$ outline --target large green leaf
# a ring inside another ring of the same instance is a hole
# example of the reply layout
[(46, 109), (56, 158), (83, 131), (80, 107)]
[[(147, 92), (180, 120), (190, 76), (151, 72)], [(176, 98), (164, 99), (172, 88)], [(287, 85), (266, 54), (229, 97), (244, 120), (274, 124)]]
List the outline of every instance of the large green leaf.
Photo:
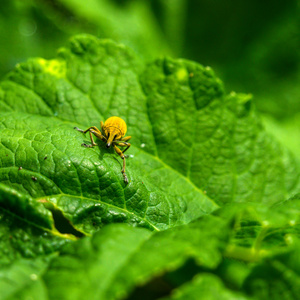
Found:
[[(237, 201), (277, 202), (296, 188), (299, 179), (292, 176), (297, 166), (289, 155), (262, 130), (249, 96), (233, 94), (226, 96), (221, 83), (209, 69), (188, 61), (163, 59), (144, 67), (130, 50), (108, 41), (101, 41), (89, 36), (80, 36), (72, 39), (67, 47), (60, 50), (58, 58), (53, 60), (34, 59), (17, 67), (1, 84), (1, 151), (2, 155), (1, 182), (37, 199), (52, 203), (82, 230), (89, 232), (104, 223), (120, 221), (160, 229), (188, 222), (215, 209), (218, 203)], [(74, 124), (83, 127), (97, 124), (111, 115), (117, 115), (125, 119), (129, 128), (128, 133), (133, 136), (128, 163), (129, 186), (124, 185), (120, 171), (120, 164), (113, 155), (102, 147), (91, 149), (82, 148), (80, 144), (86, 140), (81, 134), (73, 130)], [(93, 221), (85, 219), (91, 214), (95, 216)], [(38, 179), (34, 183), (32, 176)]]
[[(189, 222), (194, 219), (217, 208), (216, 203), (239, 201), (277, 202), (293, 191), (299, 183), (298, 178), (293, 175), (297, 167), (293, 160), (280, 146), (264, 133), (256, 114), (251, 105), (251, 97), (244, 95), (224, 94), (222, 84), (210, 69), (188, 61), (167, 59), (162, 59), (144, 67), (130, 50), (111, 42), (83, 35), (73, 38), (67, 47), (60, 50), (58, 58), (53, 60), (33, 59), (19, 66), (0, 84), (1, 130), (1, 159), (0, 180), (6, 186), (17, 190), (20, 195), (47, 204), (53, 211), (62, 213), (78, 230), (89, 233), (110, 222), (124, 222), (158, 230)], [(130, 183), (126, 186), (121, 178), (120, 163), (111, 152), (101, 145), (93, 150), (79, 146), (88, 139), (73, 129), (74, 125), (81, 127), (95, 125), (112, 115), (117, 115), (125, 119), (128, 125), (128, 133), (133, 136), (127, 167)], [(18, 214), (17, 209), (8, 208)]]

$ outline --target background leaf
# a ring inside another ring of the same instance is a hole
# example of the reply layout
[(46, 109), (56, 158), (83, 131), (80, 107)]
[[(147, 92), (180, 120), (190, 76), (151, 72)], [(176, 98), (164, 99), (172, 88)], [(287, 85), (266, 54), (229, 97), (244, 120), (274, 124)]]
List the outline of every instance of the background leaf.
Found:
[(299, 292), (299, 285), (300, 279), (299, 275), (300, 267), (298, 254), (299, 252), (299, 240), (294, 241), (291, 237), (290, 243), (293, 243), (288, 251), (278, 254), (270, 260), (267, 260), (254, 268), (252, 272), (245, 281), (244, 286), (245, 290), (251, 295), (260, 299), (266, 298), (281, 299), (283, 297), (293, 299), (297, 299)]
[(26, 299), (26, 297), (32, 297), (35, 299), (48, 299), (47, 290), (42, 280), (41, 281), (41, 276), (45, 270), (48, 264), (52, 257), (37, 258), (33, 260), (25, 259), (21, 259), (17, 260), (12, 264), (8, 266), (1, 269), (0, 273), (0, 277), (1, 299)]
[[(221, 258), (220, 253), (226, 242), (228, 227), (221, 219), (206, 217), (204, 219), (186, 226), (177, 227), (173, 229), (151, 234), (149, 231), (131, 228), (124, 225), (114, 225), (106, 227), (91, 239), (86, 238), (63, 249), (59, 258), (53, 260), (45, 277), (45, 281), (50, 293), (50, 298), (78, 299), (85, 295), (108, 299), (123, 299), (137, 285), (143, 285), (152, 278), (174, 270), (184, 264), (187, 259), (194, 258), (198, 264), (213, 269), (219, 262)], [(86, 273), (77, 273), (70, 277), (70, 267), (75, 270), (82, 269)], [(215, 230), (210, 230), (213, 225)]]
[(175, 290), (171, 297), (161, 298), (164, 299), (195, 299), (201, 295), (202, 299), (215, 299), (221, 297), (221, 299), (249, 299), (241, 294), (239, 294), (226, 288), (218, 278), (211, 274), (202, 274), (197, 276), (190, 282), (179, 289)]

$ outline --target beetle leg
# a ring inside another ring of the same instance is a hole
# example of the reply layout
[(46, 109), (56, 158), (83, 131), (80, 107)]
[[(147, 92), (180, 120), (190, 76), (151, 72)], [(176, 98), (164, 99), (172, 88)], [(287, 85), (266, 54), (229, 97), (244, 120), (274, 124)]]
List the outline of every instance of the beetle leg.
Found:
[(88, 129), (84, 130), (77, 128), (79, 127), (74, 127), (74, 129), (85, 134), (87, 132), (91, 130), (94, 130), (101, 133), (97, 127), (93, 126), (89, 127)]
[(131, 136), (126, 136), (128, 137), (124, 137), (119, 140), (122, 141), (126, 142), (131, 139)]
[(96, 131), (92, 129), (91, 131), (90, 129), (90, 134), (93, 133), (96, 137), (100, 139), (104, 142), (108, 141), (107, 140), (105, 136), (103, 135), (102, 135), (101, 131), (98, 130)]
[[(125, 153), (124, 152), (131, 146), (131, 144), (126, 142), (131, 139), (131, 136), (127, 136), (129, 137), (124, 137), (119, 140), (122, 141), (122, 142), (117, 145), (124, 147), (128, 146), (127, 147), (127, 148), (121, 152)], [(127, 157), (128, 157), (128, 155), (124, 155)]]
[(92, 133), (98, 138), (105, 142), (106, 140), (106, 139), (102, 134), (101, 132), (97, 127), (93, 126), (85, 130), (80, 129), (77, 127), (73, 127), (78, 131), (84, 133), (84, 134), (89, 131), (90, 138), (92, 143), (91, 145), (88, 145), (84, 143), (83, 142), (82, 146), (87, 147), (93, 147), (97, 145), (94, 141), (93, 138)]
[(126, 142), (121, 142), (117, 144), (119, 145), (118, 146), (124, 147), (128, 147), (126, 149), (121, 152), (124, 153), (129, 147), (130, 149), (131, 144)]
[(127, 185), (128, 184), (128, 180), (127, 176), (125, 172), (126, 163), (125, 160), (125, 156), (121, 150), (114, 144), (113, 145), (114, 149), (119, 156), (123, 159), (123, 167), (121, 171), (123, 175), (124, 179), (124, 181)]
[(79, 127), (74, 127), (74, 129), (80, 132), (84, 133), (84, 130), (77, 128)]
[(93, 137), (91, 131), (89, 131), (89, 133), (92, 144), (90, 145), (83, 143), (81, 145), (88, 148), (91, 148), (98, 145), (94, 142)]

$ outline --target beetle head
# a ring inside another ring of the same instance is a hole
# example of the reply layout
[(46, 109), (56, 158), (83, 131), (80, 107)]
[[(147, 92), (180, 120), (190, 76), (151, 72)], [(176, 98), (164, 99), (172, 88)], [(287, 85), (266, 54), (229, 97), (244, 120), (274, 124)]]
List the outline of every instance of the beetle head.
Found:
[(109, 148), (110, 148), (114, 141), (119, 139), (122, 138), (122, 132), (119, 127), (113, 126), (108, 126), (110, 127), (104, 126), (104, 134), (106, 138), (106, 147)]
[(110, 132), (108, 135), (106, 146), (108, 148), (110, 148), (113, 142), (117, 137), (117, 133), (116, 135), (115, 132)]

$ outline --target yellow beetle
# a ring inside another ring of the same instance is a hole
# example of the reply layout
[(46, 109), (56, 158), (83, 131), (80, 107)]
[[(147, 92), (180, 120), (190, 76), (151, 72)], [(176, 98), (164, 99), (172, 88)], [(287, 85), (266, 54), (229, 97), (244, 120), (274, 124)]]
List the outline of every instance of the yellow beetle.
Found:
[[(94, 141), (92, 134), (106, 143), (106, 147), (108, 148), (112, 145), (117, 154), (123, 159), (123, 167), (121, 172), (123, 173), (125, 183), (128, 183), (128, 179), (125, 170), (126, 163), (125, 162), (125, 157), (124, 152), (132, 145), (126, 141), (131, 140), (131, 136), (124, 137), (127, 131), (127, 126), (124, 120), (119, 117), (114, 116), (107, 119), (103, 125), (102, 121), (100, 122), (101, 128), (101, 132), (97, 127), (93, 126), (85, 130), (80, 129), (76, 127), (73, 128), (83, 133), (85, 133), (89, 131), (90, 137), (92, 144), (90, 145), (83, 143), (82, 146), (87, 147), (93, 147), (97, 145)], [(117, 146), (122, 147), (127, 147), (122, 152)]]

